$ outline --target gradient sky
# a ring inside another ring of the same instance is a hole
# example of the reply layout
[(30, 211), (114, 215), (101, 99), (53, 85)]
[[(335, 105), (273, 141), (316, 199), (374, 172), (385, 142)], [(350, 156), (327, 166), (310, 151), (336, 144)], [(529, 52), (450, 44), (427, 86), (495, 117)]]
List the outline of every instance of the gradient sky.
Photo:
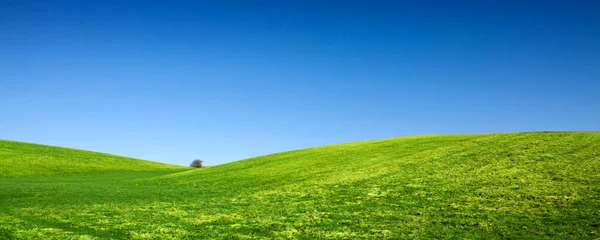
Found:
[(236, 1), (158, 2), (142, 1), (124, 4), (119, 1), (51, 1), (46, 2), (0, 1), (0, 138), (85, 149), (183, 165), (198, 157), (210, 165), (276, 152), (333, 143), (418, 134), (502, 132), (556, 130), (600, 131), (600, 6), (592, 1), (472, 1), (402, 1), (388, 2), (366, 1)]

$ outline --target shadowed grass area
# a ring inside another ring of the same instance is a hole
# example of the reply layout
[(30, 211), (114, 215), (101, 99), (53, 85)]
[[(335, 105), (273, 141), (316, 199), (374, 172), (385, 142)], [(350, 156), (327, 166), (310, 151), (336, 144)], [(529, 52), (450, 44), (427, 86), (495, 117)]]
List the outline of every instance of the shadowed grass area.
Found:
[[(83, 239), (112, 239), (285, 238), (311, 239), (402, 238), (474, 238), (487, 239), (510, 238), (540, 238), (591, 239), (600, 237), (600, 133), (525, 133), (415, 136), (333, 145), (274, 154), (207, 168), (182, 171), (176, 168), (147, 171), (133, 171), (115, 169), (48, 176), (13, 176), (0, 178), (0, 238)], [(0, 161), (0, 165), (5, 166), (4, 157)]]

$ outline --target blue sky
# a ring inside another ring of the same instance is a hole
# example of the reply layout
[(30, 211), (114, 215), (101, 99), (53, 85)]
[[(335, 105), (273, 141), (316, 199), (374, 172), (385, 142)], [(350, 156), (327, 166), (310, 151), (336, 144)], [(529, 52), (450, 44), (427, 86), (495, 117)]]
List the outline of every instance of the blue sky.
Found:
[(502, 132), (555, 130), (599, 131), (600, 124), (600, 6), (594, 2), (572, 1), (394, 1), (225, 1), (169, 2), (73, 1), (69, 2), (1, 1), (0, 6), (0, 138), (79, 148), (183, 165), (198, 157), (212, 165), (270, 153), (333, 143), (418, 134)]

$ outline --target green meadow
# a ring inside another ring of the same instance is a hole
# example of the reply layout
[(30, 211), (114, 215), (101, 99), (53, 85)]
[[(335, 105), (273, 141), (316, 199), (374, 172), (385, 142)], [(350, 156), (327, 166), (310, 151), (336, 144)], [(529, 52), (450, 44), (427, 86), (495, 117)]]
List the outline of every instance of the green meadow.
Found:
[(538, 132), (458, 135), (427, 135), (338, 144), (273, 154), (200, 169), (195, 169), (94, 152), (9, 141), (0, 141), (0, 239), (406, 239), (595, 239), (600, 238), (600, 132)]

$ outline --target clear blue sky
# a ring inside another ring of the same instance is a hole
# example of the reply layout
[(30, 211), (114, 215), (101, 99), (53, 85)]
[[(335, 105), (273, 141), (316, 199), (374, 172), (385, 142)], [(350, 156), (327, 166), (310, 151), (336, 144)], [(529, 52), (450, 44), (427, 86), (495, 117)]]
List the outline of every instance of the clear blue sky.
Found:
[(79, 148), (183, 165), (196, 158), (204, 159), (206, 164), (213, 165), (269, 153), (333, 143), (418, 134), (558, 130), (600, 131), (600, 6), (594, 1), (512, 1), (457, 1), (365, 2), (349, 1), (263, 1), (251, 3), (223, 1), (121, 3), (117, 0), (91, 4), (87, 1), (0, 1), (0, 138)]

